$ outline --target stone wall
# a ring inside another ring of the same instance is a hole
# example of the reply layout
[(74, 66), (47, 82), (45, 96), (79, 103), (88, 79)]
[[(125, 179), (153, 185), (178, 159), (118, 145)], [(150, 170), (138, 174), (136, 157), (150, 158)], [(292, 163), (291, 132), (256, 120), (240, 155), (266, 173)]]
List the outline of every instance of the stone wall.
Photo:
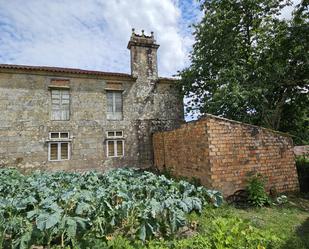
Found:
[(161, 170), (165, 168), (171, 171), (173, 175), (200, 179), (201, 183), (210, 188), (221, 190), (227, 196), (245, 187), (247, 174), (253, 171), (259, 172), (268, 178), (267, 189), (274, 188), (279, 192), (292, 191), (298, 190), (298, 179), (294, 161), (293, 146), (291, 138), (283, 134), (270, 130), (217, 117), (208, 114), (206, 117), (198, 121), (194, 121), (183, 125), (179, 128), (172, 131), (162, 132), (154, 134), (154, 142), (155, 166)]
[[(153, 36), (137, 35), (133, 33), (130, 40), (131, 62), (132, 75), (62, 68), (55, 68), (8, 65), (0, 65), (0, 167), (18, 167), (26, 170), (38, 168), (44, 170), (74, 170), (78, 171), (91, 169), (104, 170), (116, 167), (138, 167), (145, 168), (153, 166), (152, 133), (158, 131), (175, 129), (183, 120), (183, 104), (175, 89), (175, 80), (158, 77), (157, 68), (157, 47)], [(49, 132), (70, 132), (71, 144), (71, 159), (64, 161), (48, 161), (48, 146)], [(64, 87), (63, 83), (70, 93), (70, 120), (64, 121), (51, 121), (51, 87)], [(107, 120), (107, 90), (114, 90), (121, 91), (123, 102), (123, 118), (119, 120)], [(107, 157), (106, 138), (107, 131), (119, 131), (123, 131), (124, 137), (124, 157)]]

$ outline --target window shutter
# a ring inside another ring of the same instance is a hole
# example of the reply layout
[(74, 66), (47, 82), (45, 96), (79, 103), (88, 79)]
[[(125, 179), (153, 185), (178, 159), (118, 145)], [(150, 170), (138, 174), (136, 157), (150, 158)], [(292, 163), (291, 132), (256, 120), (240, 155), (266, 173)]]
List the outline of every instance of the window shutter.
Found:
[(116, 92), (114, 93), (115, 99), (115, 112), (117, 113), (121, 113), (122, 111), (122, 93), (120, 92)]
[(112, 113), (113, 113), (113, 92), (107, 92), (107, 112)]
[(54, 143), (50, 144), (50, 160), (58, 160), (58, 145), (57, 143)]
[(114, 141), (108, 141), (108, 156), (114, 156), (115, 154)]
[(51, 119), (54, 120), (69, 120), (70, 97), (69, 91), (67, 90), (53, 90), (51, 91), (52, 99), (52, 112)]
[(68, 143), (61, 143), (61, 160), (69, 159), (68, 156)]
[(123, 141), (117, 141), (117, 156), (123, 156)]
[(122, 119), (122, 93), (118, 91), (107, 91), (107, 119), (115, 120), (119, 120)]

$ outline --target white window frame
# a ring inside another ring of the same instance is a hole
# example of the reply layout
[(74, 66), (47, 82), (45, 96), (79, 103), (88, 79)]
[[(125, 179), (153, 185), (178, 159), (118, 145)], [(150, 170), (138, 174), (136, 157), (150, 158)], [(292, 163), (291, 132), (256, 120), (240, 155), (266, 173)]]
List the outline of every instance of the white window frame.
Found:
[[(70, 132), (49, 132), (49, 139), (52, 140), (56, 141), (59, 140), (69, 140), (70, 138)], [(67, 138), (61, 138), (61, 133), (67, 133), (68, 134)], [(58, 138), (52, 138), (51, 135), (53, 133), (58, 133)]]
[[(47, 141), (48, 143), (48, 161), (53, 161), (51, 162), (60, 161), (66, 161), (71, 159), (71, 145), (70, 132), (49, 132), (49, 140)], [(68, 155), (66, 159), (62, 159), (61, 156), (61, 145), (64, 144), (68, 144)], [(55, 160), (51, 159), (51, 144), (57, 144), (57, 152), (58, 158)], [(63, 133), (67, 133), (67, 137), (65, 138), (61, 138), (61, 134)], [(51, 134), (58, 134), (58, 137), (56, 138), (52, 138)]]
[[(48, 149), (48, 161), (66, 161), (70, 160), (71, 156), (71, 145), (69, 141), (56, 142), (56, 141), (54, 142), (49, 142)], [(64, 144), (68, 144), (68, 154), (66, 159), (62, 159), (61, 156), (61, 145)], [(55, 160), (51, 159), (51, 144), (57, 144), (57, 152), (58, 158)]]
[[(117, 158), (117, 157), (119, 158), (124, 157), (125, 153), (124, 155), (124, 140), (122, 139), (109, 139), (107, 140), (106, 141), (106, 149), (107, 157), (112, 158)], [(109, 155), (109, 147), (108, 143), (110, 142), (113, 142), (114, 144), (114, 155), (112, 156)], [(122, 143), (122, 155), (118, 156), (117, 143), (119, 141), (123, 142)]]
[[(106, 93), (106, 108), (107, 120), (122, 120), (123, 118), (123, 98), (122, 91), (118, 90), (107, 90)], [(116, 112), (116, 93), (119, 93), (121, 97), (121, 112)], [(110, 92), (112, 95), (112, 112), (108, 112), (108, 98), (107, 96)]]
[[(123, 131), (118, 131), (120, 130), (116, 131), (108, 131), (106, 133), (107, 138), (123, 138)], [(121, 132), (121, 136), (119, 136), (115, 135), (119, 132)], [(109, 133), (110, 133), (113, 132), (114, 135), (110, 136)]]

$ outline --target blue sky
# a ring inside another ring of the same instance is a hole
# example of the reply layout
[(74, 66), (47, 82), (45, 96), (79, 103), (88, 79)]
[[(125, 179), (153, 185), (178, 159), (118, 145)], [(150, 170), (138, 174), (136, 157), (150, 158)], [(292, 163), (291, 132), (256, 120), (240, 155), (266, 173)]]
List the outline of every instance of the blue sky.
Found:
[(161, 45), (158, 52), (159, 60), (159, 72), (161, 76), (171, 76), (188, 64), (188, 57), (193, 41), (189, 25), (201, 19), (201, 13), (195, 0), (67, 0), (55, 0), (51, 1), (39, 0), (0, 0), (0, 63), (70, 67), (105, 71), (130, 72), (129, 59), (129, 52), (126, 48), (133, 26), (139, 33), (143, 28), (147, 34), (154, 30), (157, 42)]

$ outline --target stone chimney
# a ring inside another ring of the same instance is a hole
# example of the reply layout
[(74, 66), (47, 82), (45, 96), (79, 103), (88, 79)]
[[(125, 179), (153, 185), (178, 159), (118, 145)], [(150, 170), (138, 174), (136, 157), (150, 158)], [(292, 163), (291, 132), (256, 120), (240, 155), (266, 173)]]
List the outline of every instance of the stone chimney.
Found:
[(158, 78), (157, 59), (157, 50), (159, 46), (154, 38), (153, 31), (150, 36), (145, 35), (143, 29), (141, 34), (136, 34), (134, 29), (132, 29), (132, 34), (127, 47), (130, 51), (131, 57), (131, 72), (132, 76), (137, 78), (141, 80), (143, 79), (151, 82), (155, 82)]

